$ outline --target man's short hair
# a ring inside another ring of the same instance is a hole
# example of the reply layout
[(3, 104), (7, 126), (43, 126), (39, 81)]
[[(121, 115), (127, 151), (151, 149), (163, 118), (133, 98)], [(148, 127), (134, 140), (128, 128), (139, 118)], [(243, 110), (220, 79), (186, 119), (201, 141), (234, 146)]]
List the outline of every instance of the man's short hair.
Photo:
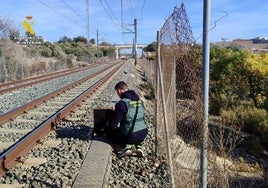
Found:
[(120, 89), (128, 89), (128, 85), (123, 81), (118, 82), (115, 86), (115, 90)]

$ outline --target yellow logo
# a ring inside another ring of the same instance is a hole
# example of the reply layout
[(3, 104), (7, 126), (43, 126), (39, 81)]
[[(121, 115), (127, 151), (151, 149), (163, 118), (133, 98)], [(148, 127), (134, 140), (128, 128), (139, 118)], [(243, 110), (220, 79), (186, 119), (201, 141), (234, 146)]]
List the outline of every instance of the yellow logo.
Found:
[(31, 36), (34, 36), (35, 34), (35, 32), (32, 27), (34, 25), (34, 21), (32, 20), (32, 16), (26, 16), (26, 18), (23, 22), (23, 27), (25, 28), (26, 32), (29, 32)]

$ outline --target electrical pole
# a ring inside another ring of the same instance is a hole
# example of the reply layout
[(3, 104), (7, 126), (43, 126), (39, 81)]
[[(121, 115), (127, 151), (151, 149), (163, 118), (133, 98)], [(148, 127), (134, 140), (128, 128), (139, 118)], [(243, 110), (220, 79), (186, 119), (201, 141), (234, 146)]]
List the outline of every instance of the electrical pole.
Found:
[(98, 28), (97, 30), (97, 39), (96, 43), (97, 47), (97, 55), (98, 57), (98, 53), (99, 49), (98, 51), (99, 45), (99, 39)]
[(137, 64), (137, 19), (134, 19), (134, 51), (135, 65)]
[(134, 27), (134, 31), (127, 28), (122, 25), (122, 28), (126, 29), (127, 30), (129, 31), (127, 32), (123, 32), (123, 34), (130, 33), (134, 33), (133, 48), (134, 57), (135, 61), (135, 66), (137, 63), (137, 20), (135, 17), (134, 21), (134, 25), (133, 23)]
[(90, 40), (89, 31), (89, 0), (86, 0), (86, 32), (88, 43), (88, 45)]

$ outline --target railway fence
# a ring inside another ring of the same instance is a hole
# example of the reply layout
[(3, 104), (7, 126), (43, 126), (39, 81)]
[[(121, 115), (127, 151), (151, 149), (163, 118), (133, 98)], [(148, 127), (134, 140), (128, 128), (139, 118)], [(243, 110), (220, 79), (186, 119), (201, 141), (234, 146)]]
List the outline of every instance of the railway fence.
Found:
[[(263, 186), (263, 176), (260, 171), (248, 170), (243, 171), (254, 167), (255, 163), (247, 163), (235, 158), (228, 158), (217, 155), (215, 151), (215, 145), (222, 144), (223, 147), (234, 151), (232, 140), (233, 135), (226, 128), (220, 120), (213, 117), (209, 117), (208, 121), (209, 130), (206, 143), (204, 143), (203, 126), (204, 112), (202, 80), (202, 68), (198, 61), (198, 57), (194, 50), (196, 46), (183, 2), (180, 7), (175, 7), (171, 15), (167, 18), (160, 31), (157, 32), (157, 50), (156, 59), (148, 61), (142, 63), (145, 77), (152, 83), (156, 97), (155, 120), (157, 136), (156, 150), (158, 156), (165, 156), (169, 163), (171, 175), (171, 182), (173, 187), (187, 187), (191, 188), (196, 187), (202, 187), (201, 182), (202, 176), (206, 176), (206, 183), (208, 187), (246, 187)], [(203, 168), (202, 146), (207, 145), (206, 165)], [(206, 168), (207, 174), (202, 170)]]

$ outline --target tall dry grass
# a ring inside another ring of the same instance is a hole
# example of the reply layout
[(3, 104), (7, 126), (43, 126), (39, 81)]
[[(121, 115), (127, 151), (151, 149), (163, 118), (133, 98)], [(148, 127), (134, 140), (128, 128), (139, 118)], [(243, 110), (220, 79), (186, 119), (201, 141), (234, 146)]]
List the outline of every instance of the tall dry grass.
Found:
[(10, 40), (1, 40), (0, 43), (0, 83), (11, 82), (9, 81), (19, 80), (24, 78), (43, 74), (68, 68), (74, 67), (74, 60), (71, 56), (67, 56), (59, 59), (54, 57), (46, 58), (41, 56), (38, 52), (37, 47), (36, 49), (32, 46), (29, 48), (25, 46), (18, 45)]

